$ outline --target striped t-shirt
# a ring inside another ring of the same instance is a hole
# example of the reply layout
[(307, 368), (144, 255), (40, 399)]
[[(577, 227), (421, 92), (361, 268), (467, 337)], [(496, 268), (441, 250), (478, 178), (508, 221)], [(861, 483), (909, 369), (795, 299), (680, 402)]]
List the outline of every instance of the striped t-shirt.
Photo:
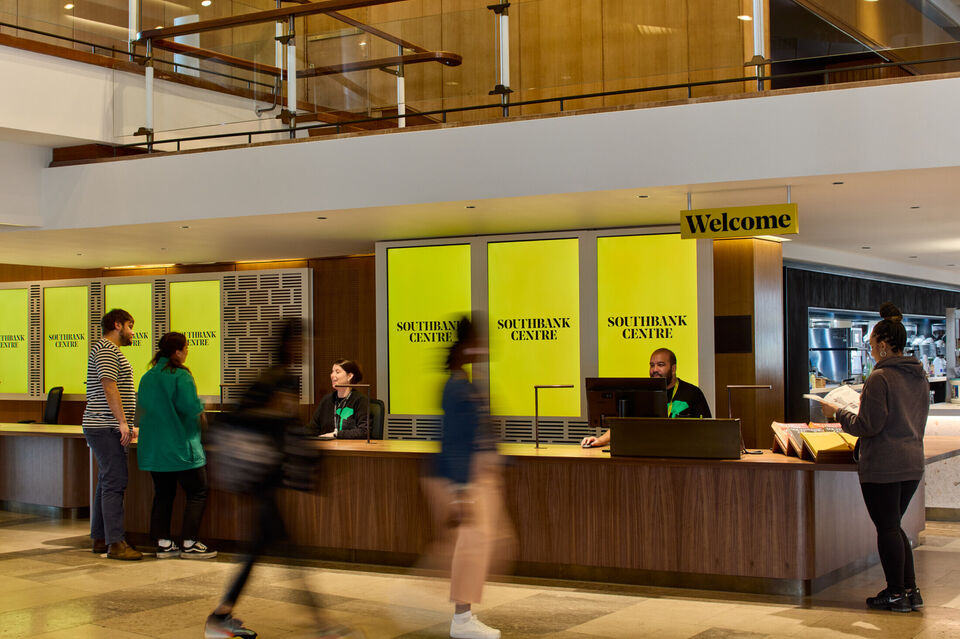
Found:
[(104, 377), (116, 381), (124, 412), (128, 425), (133, 426), (136, 406), (136, 395), (132, 368), (127, 359), (116, 345), (107, 339), (101, 338), (92, 345), (88, 360), (87, 383), (87, 402), (82, 421), (83, 428), (116, 428), (120, 424), (110, 409), (101, 381)]

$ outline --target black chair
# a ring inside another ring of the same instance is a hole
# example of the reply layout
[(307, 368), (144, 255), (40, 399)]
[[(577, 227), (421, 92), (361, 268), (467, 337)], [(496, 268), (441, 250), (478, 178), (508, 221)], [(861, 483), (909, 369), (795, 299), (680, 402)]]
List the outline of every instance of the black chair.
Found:
[[(47, 424), (58, 424), (61, 403), (64, 389), (61, 385), (50, 389), (48, 393), (42, 423)], [(36, 420), (22, 420), (17, 423), (36, 423)]]
[(382, 400), (374, 399), (369, 399), (370, 439), (382, 440), (383, 438), (385, 415), (385, 405)]

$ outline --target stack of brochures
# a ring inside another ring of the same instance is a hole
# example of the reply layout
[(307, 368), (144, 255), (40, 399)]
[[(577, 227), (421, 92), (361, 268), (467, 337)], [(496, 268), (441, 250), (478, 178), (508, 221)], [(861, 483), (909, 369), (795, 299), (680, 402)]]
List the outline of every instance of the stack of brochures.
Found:
[(773, 451), (806, 459), (819, 463), (854, 463), (853, 453), (857, 438), (842, 431), (840, 424), (834, 423), (827, 424), (803, 423), (786, 424), (774, 421), (771, 425), (774, 434)]

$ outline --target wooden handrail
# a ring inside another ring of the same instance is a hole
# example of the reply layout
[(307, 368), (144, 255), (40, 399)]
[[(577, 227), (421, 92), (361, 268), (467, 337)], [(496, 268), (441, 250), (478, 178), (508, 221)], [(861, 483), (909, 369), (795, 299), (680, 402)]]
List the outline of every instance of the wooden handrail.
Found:
[[(297, 71), (297, 79), (339, 74), (361, 70), (380, 69), (403, 64), (413, 64), (436, 61), (449, 66), (459, 66), (462, 62), (462, 57), (454, 53), (442, 51), (426, 51), (410, 54), (317, 67)], [(156, 39), (153, 44), (158, 48), (193, 57), (212, 60), (231, 66), (278, 77), (282, 74), (281, 69), (270, 65), (258, 64), (248, 60), (213, 51), (162, 39)]]
[(336, 11), (332, 11), (328, 13), (330, 17), (355, 27), (370, 34), (407, 49), (422, 53), (427, 52), (427, 49), (416, 44), (405, 40), (342, 14)]
[(297, 73), (297, 78), (307, 78), (345, 73), (353, 71), (376, 69), (383, 69), (387, 67), (436, 61), (449, 66), (459, 66), (462, 62), (462, 57), (455, 53), (440, 51), (433, 52), (429, 51), (418, 53), (406, 54), (402, 56), (396, 56), (311, 68), (302, 70)]
[(191, 46), (162, 38), (153, 39), (153, 46), (156, 48), (201, 59), (212, 60), (228, 66), (265, 74), (277, 77), (282, 74), (282, 70), (275, 66), (257, 63), (249, 60), (214, 51)]
[(140, 32), (137, 42), (141, 42), (158, 38), (169, 38), (246, 25), (280, 21), (290, 17), (298, 17), (393, 3), (402, 0), (324, 0), (294, 6), (254, 12), (156, 29), (150, 29)]

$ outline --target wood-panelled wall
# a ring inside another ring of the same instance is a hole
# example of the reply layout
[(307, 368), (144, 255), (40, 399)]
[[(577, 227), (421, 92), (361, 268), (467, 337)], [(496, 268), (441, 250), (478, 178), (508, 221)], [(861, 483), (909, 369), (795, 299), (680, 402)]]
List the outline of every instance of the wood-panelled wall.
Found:
[[(783, 420), (784, 383), (782, 249), (778, 242), (753, 239), (714, 240), (714, 311), (716, 316), (748, 316), (752, 327), (752, 351), (739, 353), (716, 353), (715, 366), (717, 415), (728, 415), (727, 385), (746, 384), (770, 384), (773, 389), (738, 389), (731, 392), (733, 415), (741, 419), (744, 442), (747, 447), (769, 447), (772, 442), (770, 422)], [(723, 342), (718, 335), (716, 344)]]
[(885, 301), (893, 302), (906, 314), (942, 316), (948, 307), (960, 307), (960, 292), (888, 282), (876, 278), (870, 279), (821, 272), (788, 266), (784, 271), (786, 334), (786, 420), (792, 422), (801, 422), (809, 420), (809, 401), (801, 397), (809, 387), (808, 312), (810, 307), (876, 312)]
[[(107, 270), (101, 269), (70, 269), (50, 267), (0, 264), (0, 282), (176, 274), (286, 268), (311, 268), (314, 280), (314, 332), (315, 402), (331, 389), (328, 373), (333, 361), (346, 357), (357, 361), (364, 375), (364, 383), (371, 383), (371, 397), (377, 397), (376, 381), (377, 375), (375, 320), (375, 294), (374, 257), (370, 255), (289, 261), (234, 264), (189, 265), (158, 269)], [(35, 400), (0, 400), (0, 422), (14, 422), (25, 419), (40, 420), (43, 405)], [(60, 423), (80, 424), (85, 402), (66, 401), (62, 404)], [(311, 414), (314, 406), (303, 406), (304, 420)]]

